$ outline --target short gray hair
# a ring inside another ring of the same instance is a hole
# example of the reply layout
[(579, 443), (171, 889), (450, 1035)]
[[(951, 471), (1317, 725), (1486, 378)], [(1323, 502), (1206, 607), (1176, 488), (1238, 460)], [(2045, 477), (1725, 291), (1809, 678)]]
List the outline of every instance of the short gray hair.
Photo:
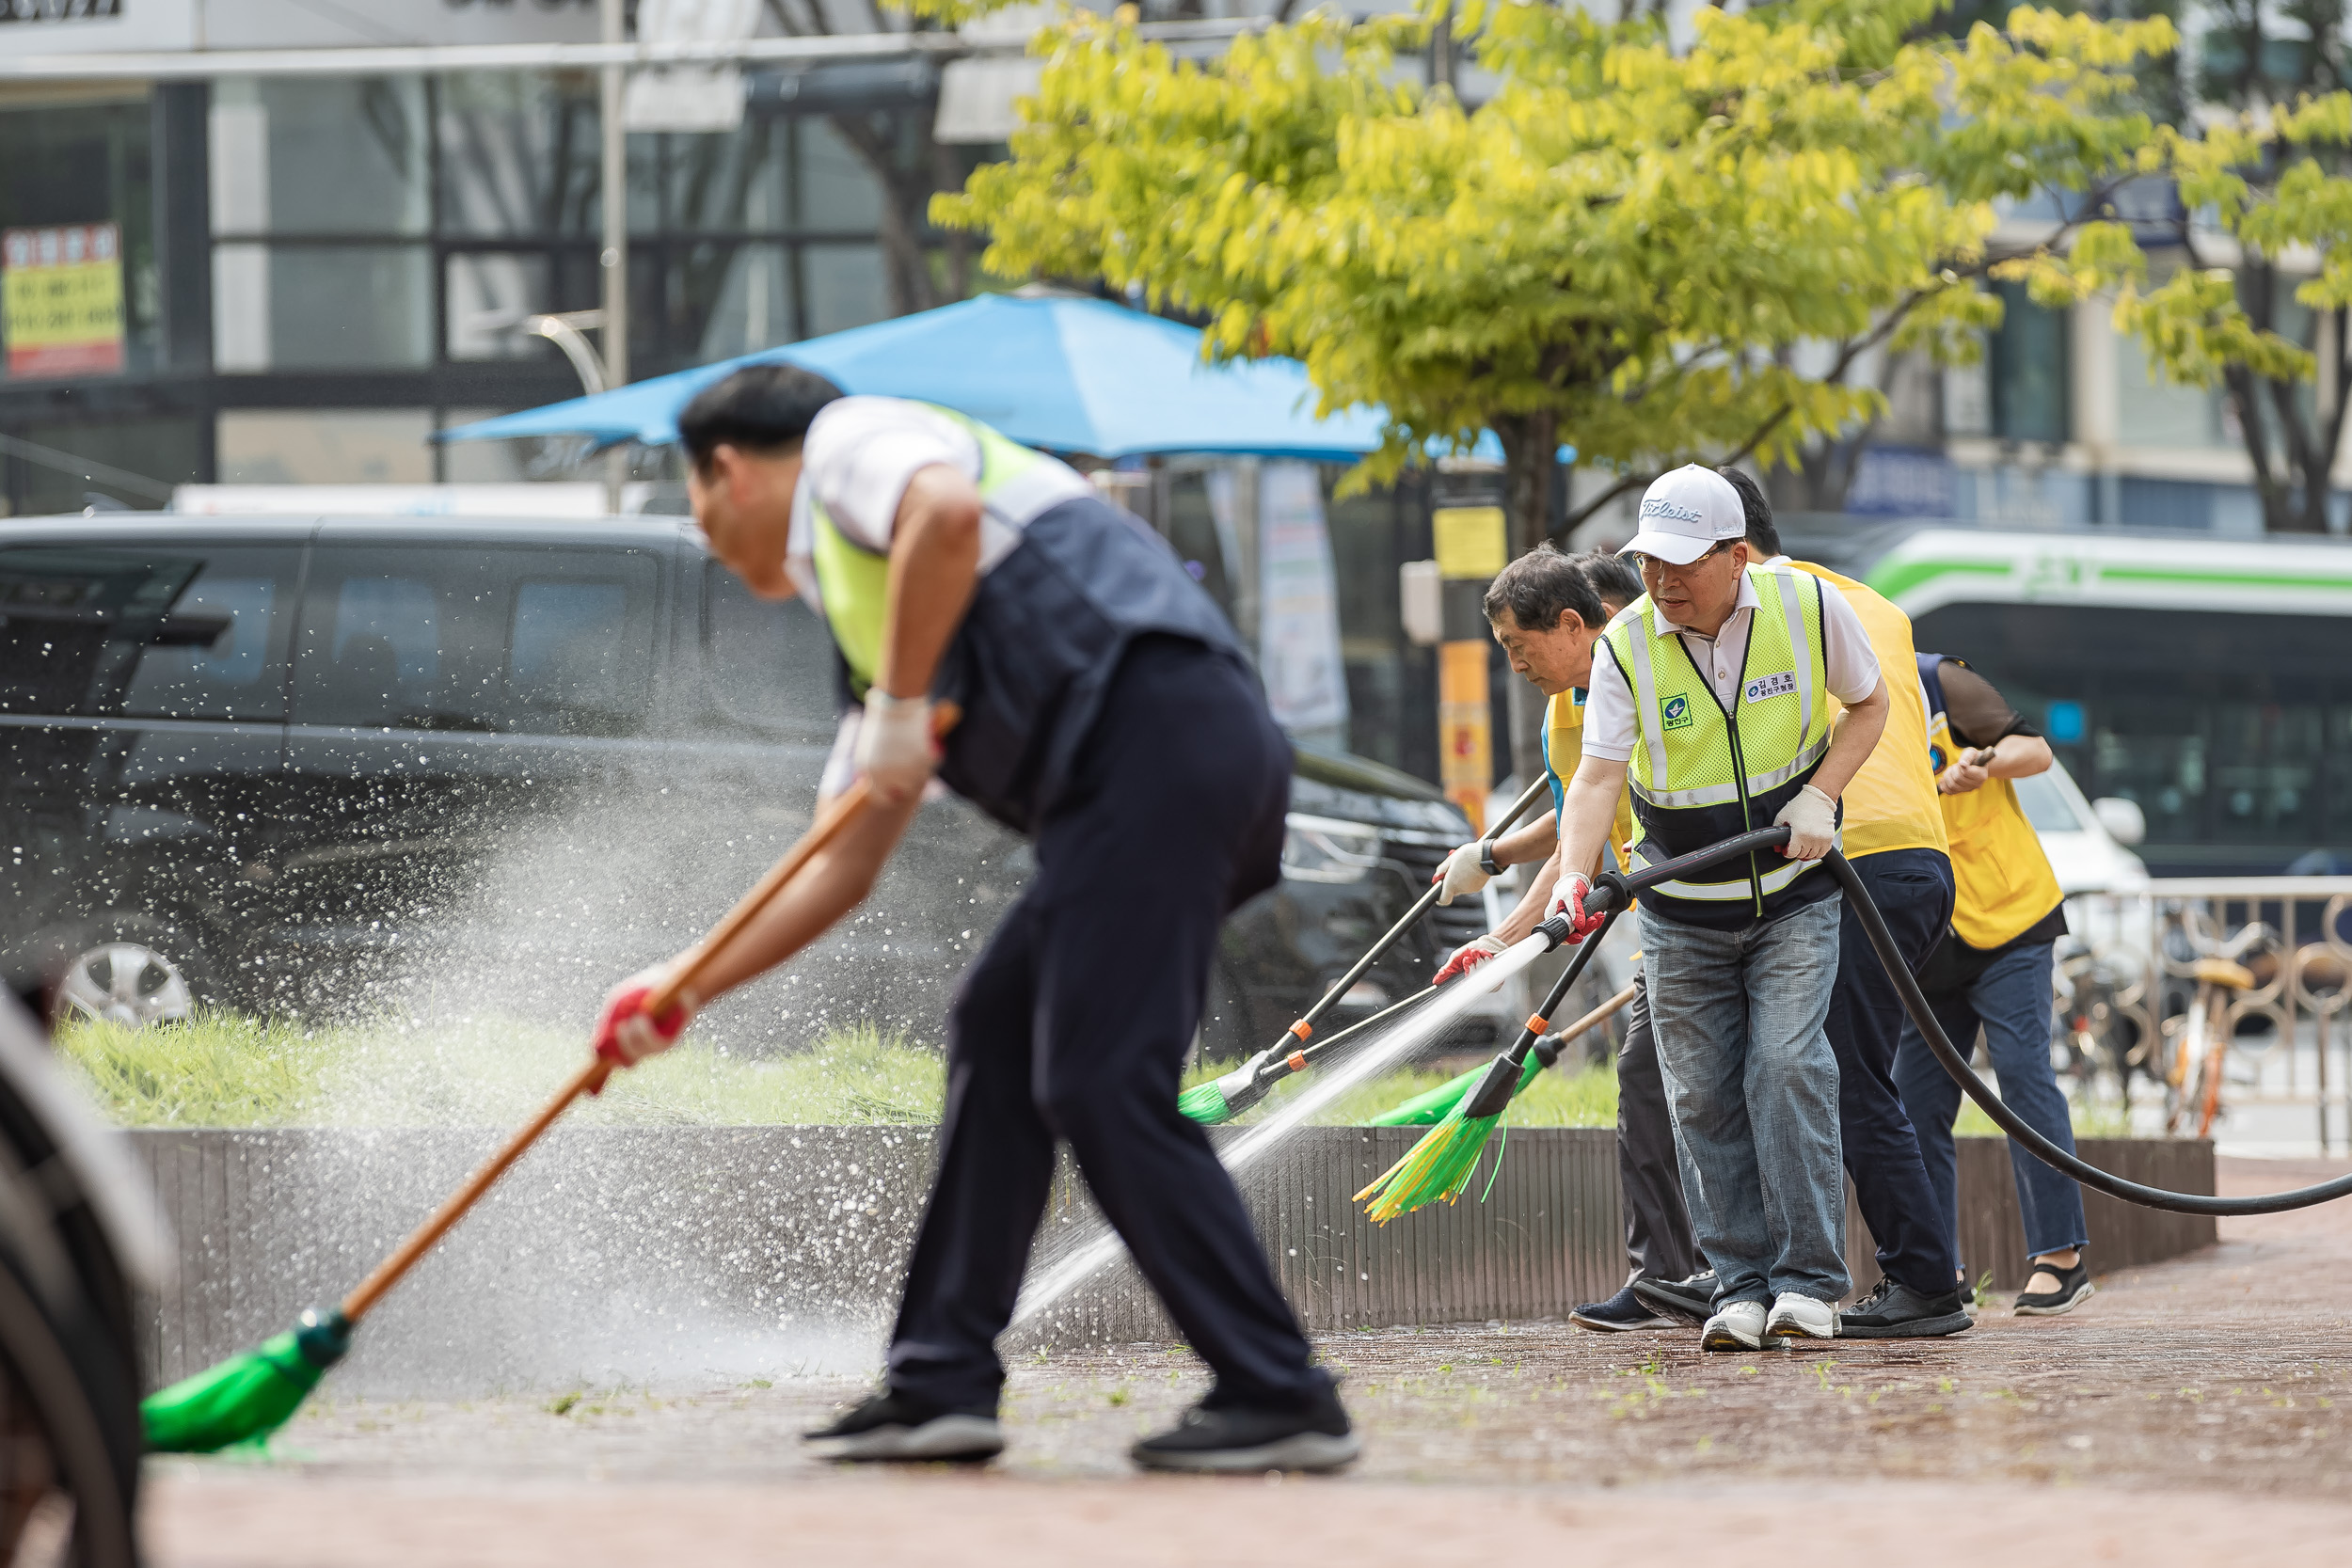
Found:
[(1607, 620), (1603, 606), (1589, 578), (1573, 560), (1547, 541), (1505, 566), (1487, 588), (1481, 607), (1491, 625), (1507, 608), (1519, 629), (1549, 630), (1556, 626), (1562, 610), (1574, 610), (1586, 626), (1597, 630)]

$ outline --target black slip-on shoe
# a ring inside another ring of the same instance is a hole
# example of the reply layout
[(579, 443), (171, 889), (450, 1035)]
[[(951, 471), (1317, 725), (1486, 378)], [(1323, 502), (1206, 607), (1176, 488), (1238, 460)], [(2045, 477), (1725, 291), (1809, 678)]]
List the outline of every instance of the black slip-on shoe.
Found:
[(953, 1409), (930, 1404), (886, 1389), (841, 1414), (831, 1426), (803, 1433), (803, 1439), (820, 1458), (848, 1462), (981, 1462), (996, 1456), (1005, 1448), (1001, 1428), (993, 1408)]
[(1868, 1296), (1839, 1313), (1838, 1337), (1857, 1338), (1904, 1338), (1943, 1337), (1966, 1331), (1974, 1325), (1958, 1289), (1932, 1298), (1888, 1278), (1883, 1278)]
[(1315, 1403), (1302, 1409), (1276, 1410), (1232, 1406), (1198, 1406), (1187, 1412), (1174, 1428), (1136, 1443), (1130, 1450), (1134, 1462), (1144, 1468), (1196, 1473), (1255, 1473), (1274, 1470), (1329, 1471), (1356, 1460), (1362, 1445), (1334, 1390), (1327, 1388)]
[(2022, 1293), (2013, 1300), (2012, 1312), (2019, 1316), (2061, 1315), (2069, 1312), (2096, 1292), (2085, 1259), (2078, 1254), (2077, 1264), (2068, 1269), (2045, 1262), (2029, 1262), (2029, 1270), (2049, 1273), (2058, 1279), (2058, 1287), (2053, 1291)]
[(1581, 1327), (1601, 1332), (1618, 1332), (1678, 1327), (1682, 1320), (1677, 1316), (1657, 1310), (1640, 1300), (1634, 1286), (1629, 1284), (1606, 1302), (1582, 1304), (1570, 1312), (1569, 1321)]
[(1714, 1312), (1713, 1299), (1718, 1282), (1717, 1274), (1709, 1269), (1678, 1281), (1645, 1278), (1634, 1281), (1629, 1288), (1645, 1306), (1703, 1324)]

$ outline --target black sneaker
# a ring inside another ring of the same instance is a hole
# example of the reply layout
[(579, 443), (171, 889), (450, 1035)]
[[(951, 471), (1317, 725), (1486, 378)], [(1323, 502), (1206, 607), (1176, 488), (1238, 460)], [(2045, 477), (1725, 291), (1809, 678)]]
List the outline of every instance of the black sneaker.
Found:
[(1932, 1298), (1888, 1278), (1883, 1278), (1868, 1296), (1839, 1313), (1838, 1337), (1859, 1338), (1900, 1338), (1942, 1337), (1963, 1332), (1974, 1326), (1959, 1289)]
[(1570, 1314), (1570, 1322), (1584, 1328), (1604, 1332), (1615, 1332), (1678, 1327), (1681, 1319), (1657, 1310), (1639, 1299), (1635, 1286), (1629, 1284), (1605, 1302), (1581, 1305)]
[(1713, 1300), (1718, 1283), (1717, 1274), (1709, 1269), (1678, 1281), (1645, 1278), (1634, 1281), (1630, 1288), (1638, 1298), (1648, 1307), (1703, 1324), (1714, 1312)]
[(839, 1416), (831, 1426), (803, 1433), (803, 1439), (819, 1457), (834, 1461), (980, 1462), (996, 1456), (1004, 1448), (1002, 1432), (993, 1408), (950, 1409), (927, 1403), (886, 1388)]
[(2055, 1291), (2036, 1293), (2022, 1293), (2013, 1300), (2012, 1312), (2017, 1316), (2063, 1315), (2096, 1292), (2085, 1259), (2078, 1254), (2077, 1264), (2068, 1269), (2046, 1262), (2029, 1262), (2029, 1271), (2049, 1273), (2060, 1282)]
[(1303, 1409), (1286, 1410), (1198, 1406), (1187, 1412), (1174, 1428), (1140, 1441), (1130, 1449), (1134, 1462), (1144, 1468), (1198, 1473), (1252, 1473), (1275, 1470), (1328, 1471), (1357, 1459), (1361, 1445), (1334, 1389), (1327, 1386), (1314, 1403)]

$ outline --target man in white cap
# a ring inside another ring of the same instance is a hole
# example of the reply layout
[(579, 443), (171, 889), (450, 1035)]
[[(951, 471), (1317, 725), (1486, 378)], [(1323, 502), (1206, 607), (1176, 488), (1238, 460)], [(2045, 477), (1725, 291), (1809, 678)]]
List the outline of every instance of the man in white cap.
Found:
[[(1720, 1277), (1702, 1343), (1713, 1350), (1756, 1349), (1764, 1338), (1830, 1338), (1838, 1333), (1834, 1303), (1846, 1293), (1838, 1069), (1823, 1027), (1837, 972), (1841, 901), (1837, 884), (1817, 863), (1836, 842), (1839, 794), (1878, 744), (1890, 704), (1867, 632), (1841, 596), (1793, 568), (1754, 563), (1740, 496), (1720, 473), (1693, 465), (1661, 477), (1644, 497), (1640, 531), (1624, 551), (1639, 560), (1646, 594), (1613, 620), (1595, 657), (1585, 715), (1583, 754), (1561, 811), (1561, 865), (1594, 865), (1625, 784), (1634, 798), (1636, 861), (1658, 863), (1769, 824), (1793, 830), (1780, 854), (1755, 855), (1646, 891), (1639, 908), (1647, 994), (1695, 1238)], [(1589, 879), (1572, 870), (1559, 879), (1551, 907), (1585, 928)]]

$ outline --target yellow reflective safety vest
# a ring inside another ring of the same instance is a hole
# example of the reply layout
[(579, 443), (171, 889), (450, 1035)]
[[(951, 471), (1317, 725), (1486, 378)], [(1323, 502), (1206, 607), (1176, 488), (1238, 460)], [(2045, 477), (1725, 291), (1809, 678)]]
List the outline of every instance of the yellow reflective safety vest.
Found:
[[(1573, 779), (1581, 760), (1584, 694), (1580, 689), (1548, 698), (1541, 742), (1557, 819), (1564, 803), (1566, 784)], [(1629, 866), (1628, 853), (1636, 832), (1629, 788), (1621, 788), (1616, 816), (1610, 833), (1610, 843), (1621, 870)]]
[[(1940, 796), (1957, 889), (1952, 925), (1955, 934), (1969, 947), (1987, 951), (1998, 948), (2025, 933), (2061, 903), (2064, 896), (2036, 832), (2024, 812), (2011, 781), (1994, 778), (1972, 792)], [(1938, 775), (1963, 750), (1951, 734), (1939, 669), (1948, 656), (1916, 654), (1916, 663), (1928, 721), (1931, 768)]]
[[(825, 616), (847, 667), (851, 693), (862, 702), (878, 672), (886, 615), (888, 559), (845, 536), (812, 495), (809, 510), (813, 527), (812, 555)], [(977, 486), (984, 508), (1003, 513), (1007, 499), (1018, 500), (1023, 480), (1054, 461), (1010, 440), (990, 427), (952, 410), (926, 403), (925, 407), (967, 430), (979, 442), (983, 468)]]
[[(1633, 856), (1648, 864), (1707, 847), (1747, 831), (1767, 827), (1817, 770), (1829, 747), (1836, 706), (1827, 689), (1821, 581), (1784, 565), (1745, 568), (1758, 603), (1751, 621), (1739, 688), (1727, 708), (1677, 634), (1659, 631), (1652, 600), (1645, 594), (1613, 621), (1602, 641), (1632, 694), (1638, 735), (1627, 773), (1638, 827)], [(1704, 877), (1665, 881), (1645, 895), (1648, 908), (1687, 924), (1731, 930), (1836, 894), (1836, 883), (1811, 863), (1771, 852), (1715, 868)]]
[(1946, 825), (1935, 786), (1935, 771), (1925, 766), (1921, 752), (1927, 737), (1926, 705), (1920, 685), (1899, 677), (1916, 665), (1911, 621), (1897, 606), (1867, 586), (1813, 563), (1793, 561), (1795, 568), (1836, 587), (1864, 627), (1878, 660), (1889, 699), (1888, 719), (1881, 741), (1841, 793), (1843, 852), (1850, 860), (1894, 849), (1921, 848), (1947, 852)]
[[(1232, 626), (1168, 545), (1137, 518), (1100, 498), (1059, 463), (952, 410), (923, 405), (973, 434), (983, 454), (978, 494), (989, 517), (1018, 534), (1018, 543), (983, 574), (933, 680), (932, 696), (957, 704), (962, 718), (944, 742), (941, 781), (1017, 832), (1032, 832), (1058, 801), (1127, 645), (1140, 635), (1168, 635), (1189, 641), (1248, 667)], [(845, 534), (811, 495), (811, 554), (822, 610), (853, 695), (862, 698), (877, 675), (886, 629), (888, 558)]]

